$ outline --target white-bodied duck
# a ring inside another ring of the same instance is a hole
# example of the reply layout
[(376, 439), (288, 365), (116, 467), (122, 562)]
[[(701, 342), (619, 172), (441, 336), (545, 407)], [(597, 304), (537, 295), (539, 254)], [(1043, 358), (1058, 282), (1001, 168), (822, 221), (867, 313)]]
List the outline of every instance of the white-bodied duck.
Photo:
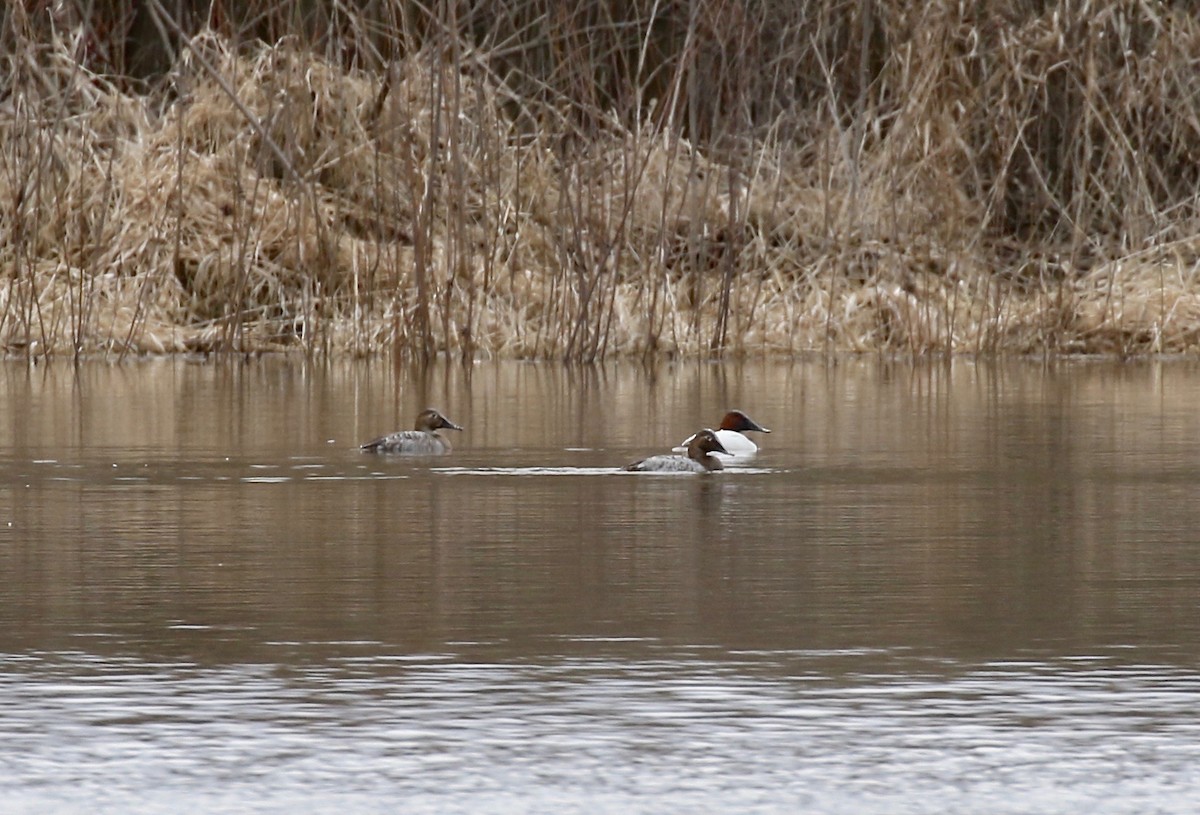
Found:
[[(762, 427), (741, 410), (731, 410), (724, 415), (715, 436), (724, 448), (723, 452), (716, 454), (733, 458), (752, 457), (758, 452), (758, 445), (743, 433), (750, 431), (765, 433), (771, 433), (769, 429)], [(672, 450), (676, 452), (685, 452), (695, 437), (690, 437)]]
[(360, 449), (367, 452), (393, 454), (424, 455), (440, 455), (450, 453), (452, 449), (451, 441), (438, 431), (445, 429), (461, 431), (462, 427), (452, 422), (435, 409), (426, 409), (419, 414), (413, 430), (398, 431), (381, 437), (362, 445)]
[(687, 455), (663, 455), (653, 456), (627, 465), (623, 470), (639, 472), (675, 473), (705, 473), (723, 469), (723, 465), (717, 455), (728, 452), (711, 429), (704, 429), (693, 435), (689, 440), (686, 450)]

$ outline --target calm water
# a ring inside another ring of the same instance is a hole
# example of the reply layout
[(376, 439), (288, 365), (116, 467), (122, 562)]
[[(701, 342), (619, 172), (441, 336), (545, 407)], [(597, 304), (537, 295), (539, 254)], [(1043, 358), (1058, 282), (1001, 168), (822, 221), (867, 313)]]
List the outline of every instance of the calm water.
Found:
[[(468, 813), (791, 812), (828, 813), (1187, 813), (1200, 797), (1200, 367), (1186, 363), (920, 366), (844, 359), (836, 364), (567, 368), (512, 363), (438, 368), (424, 375), (384, 364), (319, 366), (260, 361), (244, 365), (0, 366), (0, 813)], [(709, 477), (629, 475), (614, 468), (672, 445), (736, 405), (773, 430), (754, 464)], [(392, 461), (358, 453), (356, 444), (410, 423), (429, 404), (467, 427), (449, 458)]]

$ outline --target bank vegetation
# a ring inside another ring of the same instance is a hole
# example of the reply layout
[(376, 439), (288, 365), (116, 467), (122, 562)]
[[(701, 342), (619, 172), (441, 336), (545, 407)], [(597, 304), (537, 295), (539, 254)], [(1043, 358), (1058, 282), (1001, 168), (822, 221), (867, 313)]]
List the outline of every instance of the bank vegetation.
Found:
[(0, 342), (8, 355), (91, 355), (298, 350), (313, 354), (509, 357), (586, 361), (604, 358), (781, 354), (805, 352), (1139, 354), (1189, 352), (1200, 346), (1200, 25), (1189, 4), (1143, 0), (1016, 0), (910, 3), (897, 0), (603, 0), (594, 3), (518, 0), (404, 2), (400, 0), (17, 0), (0, 11)]

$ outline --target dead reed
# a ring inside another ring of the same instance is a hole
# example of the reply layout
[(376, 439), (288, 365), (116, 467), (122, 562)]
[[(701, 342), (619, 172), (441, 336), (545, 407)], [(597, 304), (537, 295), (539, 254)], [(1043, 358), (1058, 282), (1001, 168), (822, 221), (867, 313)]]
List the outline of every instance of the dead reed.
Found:
[(394, 0), (357, 4), (113, 0), (103, 14), (83, 3), (9, 3), (0, 20), (0, 346), (29, 356), (302, 350), (310, 354), (503, 356), (588, 361), (616, 355), (788, 354), (812, 350), (905, 353), (1178, 353), (1200, 345), (1200, 73), (1200, 24), (1186, 5), (1128, 0), (910, 4), (887, 0), (564, 4), (535, 0), (425, 6)]

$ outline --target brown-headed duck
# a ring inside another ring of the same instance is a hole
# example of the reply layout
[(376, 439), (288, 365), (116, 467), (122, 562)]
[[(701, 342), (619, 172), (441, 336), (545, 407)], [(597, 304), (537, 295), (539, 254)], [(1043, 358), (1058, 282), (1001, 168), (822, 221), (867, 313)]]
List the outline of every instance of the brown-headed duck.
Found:
[[(715, 435), (725, 449), (724, 455), (733, 458), (755, 456), (759, 447), (743, 433), (750, 431), (770, 433), (769, 429), (762, 427), (741, 410), (731, 410), (725, 414)], [(685, 452), (692, 441), (694, 437), (689, 437), (680, 446), (673, 448), (674, 452)]]
[(728, 453), (713, 430), (705, 429), (693, 435), (689, 440), (686, 455), (658, 455), (630, 464), (623, 468), (628, 471), (670, 473), (704, 473), (723, 469), (723, 465), (715, 454)]
[(462, 431), (462, 427), (452, 422), (435, 409), (426, 409), (419, 414), (413, 430), (398, 431), (381, 437), (362, 445), (360, 449), (367, 452), (394, 454), (425, 455), (442, 455), (452, 451), (452, 444), (439, 430), (446, 429)]

